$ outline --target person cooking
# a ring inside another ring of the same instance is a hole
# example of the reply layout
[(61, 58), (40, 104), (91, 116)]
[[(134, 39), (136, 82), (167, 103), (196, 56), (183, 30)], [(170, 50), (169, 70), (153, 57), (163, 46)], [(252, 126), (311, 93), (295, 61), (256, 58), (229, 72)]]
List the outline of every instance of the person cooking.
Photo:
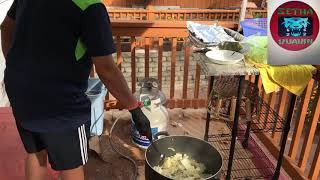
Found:
[(103, 3), (99, 0), (57, 0), (53, 1), (43, 0), (14, 0), (13, 4), (8, 12), (7, 16), (1, 25), (2, 48), (6, 61), (6, 67), (4, 80), (6, 89), (16, 121), (16, 125), (25, 148), (28, 153), (25, 166), (26, 180), (46, 180), (47, 158), (54, 170), (60, 171), (62, 180), (80, 180), (84, 179), (83, 165), (88, 161), (88, 143), (91, 114), (91, 103), (85, 94), (90, 71), (94, 63), (98, 76), (112, 94), (120, 103), (130, 111), (137, 129), (141, 134), (151, 138), (150, 122), (140, 109), (140, 104), (133, 96), (121, 72), (114, 62), (112, 55), (115, 51), (108, 13)]

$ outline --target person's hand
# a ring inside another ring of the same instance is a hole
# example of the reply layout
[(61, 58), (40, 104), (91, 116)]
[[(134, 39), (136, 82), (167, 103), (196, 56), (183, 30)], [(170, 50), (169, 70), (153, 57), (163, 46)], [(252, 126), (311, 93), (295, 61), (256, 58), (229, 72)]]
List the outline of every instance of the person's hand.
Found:
[(149, 140), (152, 140), (152, 135), (151, 131), (150, 122), (149, 120), (142, 111), (140, 107), (138, 107), (132, 110), (129, 110), (132, 116), (132, 118), (135, 124), (136, 129), (139, 131), (140, 135), (146, 136)]

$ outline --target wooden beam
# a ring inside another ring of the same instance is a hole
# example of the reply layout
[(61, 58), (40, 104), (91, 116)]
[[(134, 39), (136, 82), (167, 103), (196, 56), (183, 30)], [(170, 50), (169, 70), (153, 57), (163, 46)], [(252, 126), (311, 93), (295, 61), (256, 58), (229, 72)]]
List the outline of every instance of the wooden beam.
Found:
[(163, 60), (163, 37), (159, 37), (158, 44), (158, 48), (159, 46), (158, 51), (158, 79), (160, 84), (159, 85), (159, 89), (162, 90), (162, 76)]
[(317, 69), (313, 77), (315, 80), (320, 81), (320, 65), (315, 65), (313, 66), (317, 68)]
[[(160, 13), (164, 14), (165, 13), (174, 14), (189, 13), (237, 13), (241, 12), (237, 9), (233, 10), (223, 9), (189, 9), (187, 10), (183, 9), (165, 10), (156, 10), (134, 9), (110, 9), (109, 8), (108, 13), (124, 13), (128, 12), (133, 13), (148, 13), (146, 12)], [(259, 11), (266, 12), (265, 10), (261, 10)]]
[(318, 143), (315, 155), (315, 158), (314, 158), (312, 163), (311, 170), (310, 170), (308, 178), (312, 180), (317, 180), (319, 178), (320, 164), (320, 143)]
[(196, 67), (195, 79), (194, 86), (195, 84), (194, 93), (194, 98), (197, 99), (198, 99), (199, 95), (200, 85), (201, 68), (199, 64), (197, 62)]
[[(288, 90), (284, 89), (282, 89), (280, 104), (279, 106), (278, 113), (279, 116), (284, 119), (286, 118), (285, 111), (287, 107), (287, 102), (288, 94), (289, 94)], [(281, 132), (276, 132), (276, 131), (272, 133), (272, 137), (275, 141), (276, 142), (280, 142), (280, 138)]]
[[(167, 21), (160, 21), (138, 20), (111, 20), (112, 31), (114, 36), (129, 36), (152, 37), (188, 37), (189, 35), (187, 28), (187, 21), (173, 21), (175, 22)], [(202, 24), (212, 25), (216, 23), (217, 24), (227, 28), (233, 29), (239, 26), (235, 22), (225, 21), (194, 21)]]
[(239, 21), (238, 25), (239, 23), (238, 30), (239, 31), (241, 31), (242, 27), (241, 29), (240, 22), (243, 21), (245, 19), (247, 6), (248, 4), (248, 0), (243, 0), (242, 3), (240, 13)]
[(171, 57), (171, 66), (170, 83), (170, 99), (173, 99), (174, 98), (175, 88), (175, 81), (176, 75), (175, 77), (176, 71), (175, 73), (176, 69), (176, 65), (177, 61), (176, 63), (177, 53), (177, 38), (175, 37), (173, 38), (172, 39), (172, 45), (171, 52), (172, 50)]
[(121, 51), (122, 53), (121, 44), (121, 38), (120, 36), (116, 36), (116, 43), (117, 55), (117, 59), (116, 63), (121, 70), (122, 58)]
[(150, 67), (149, 69), (150, 62), (149, 64), (150, 60), (150, 39), (151, 38), (147, 37), (145, 39), (145, 77), (149, 77), (149, 73)]
[(131, 37), (131, 70), (132, 86), (132, 92), (135, 93), (136, 91), (136, 39), (133, 35), (133, 37)]
[(154, 10), (154, 6), (152, 4), (148, 3), (146, 5), (146, 9), (149, 10)]
[(150, 4), (147, 4), (146, 9), (150, 11), (147, 12), (148, 16), (148, 20), (155, 20), (154, 6)]
[(112, 28), (113, 35), (118, 36), (126, 36), (145, 37), (168, 37), (166, 38), (175, 37), (188, 37), (189, 33), (188, 33), (187, 29), (175, 28), (141, 28), (127, 27), (125, 28), (123, 27), (119, 28)]
[(166, 107), (171, 108), (193, 108), (195, 105), (198, 108), (205, 108), (208, 102), (206, 99), (168, 99), (167, 104), (168, 106)]
[(296, 123), (293, 133), (292, 140), (292, 142), (290, 146), (289, 155), (293, 161), (294, 160), (295, 160), (298, 150), (298, 146), (299, 146), (302, 133), (303, 129), (306, 127), (304, 127), (307, 111), (308, 113), (308, 108), (313, 88), (314, 82), (314, 80), (311, 80), (308, 85), (306, 90), (305, 90), (303, 95), (302, 98), (302, 105), (299, 110), (298, 115), (299, 113), (299, 118)]
[(188, 85), (188, 81), (189, 65), (189, 59), (191, 50), (189, 46), (188, 47), (188, 42), (187, 37), (184, 41), (184, 61), (183, 78), (183, 83), (182, 98), (185, 99), (187, 98)]
[(305, 136), (303, 144), (299, 161), (298, 166), (302, 169), (300, 170), (305, 171), (307, 163), (309, 157), (313, 142), (316, 131), (317, 124), (319, 120), (320, 114), (320, 97), (319, 99), (320, 93), (320, 85), (317, 90), (316, 97), (314, 102), (315, 102), (314, 106), (312, 110), (311, 121), (308, 123), (306, 136)]

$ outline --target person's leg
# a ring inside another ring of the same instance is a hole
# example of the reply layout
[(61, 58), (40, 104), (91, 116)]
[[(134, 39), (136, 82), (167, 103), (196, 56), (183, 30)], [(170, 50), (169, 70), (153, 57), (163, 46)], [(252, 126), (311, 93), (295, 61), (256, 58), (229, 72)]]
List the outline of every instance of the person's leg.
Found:
[(78, 180), (84, 180), (84, 173), (83, 166), (81, 166), (79, 167), (74, 169), (61, 171), (61, 176), (62, 180), (73, 180), (77, 179)]
[(89, 134), (90, 128), (90, 122), (77, 128), (73, 129), (64, 130), (63, 132), (49, 133), (43, 134), (41, 135), (46, 146), (48, 154), (48, 158), (52, 168), (57, 171), (61, 172), (61, 176), (62, 180), (84, 180), (84, 170), (83, 166), (87, 163), (88, 159), (88, 140), (90, 133)]
[(26, 180), (45, 180), (47, 177), (47, 154), (46, 150), (42, 150), (42, 151), (35, 153), (31, 153), (27, 155), (25, 167)]
[(19, 122), (16, 122), (17, 129), (19, 133), (22, 142), (27, 153), (28, 153), (26, 158), (25, 165), (25, 179), (28, 180), (43, 180), (47, 179), (47, 153), (38, 133), (32, 132), (22, 127)]

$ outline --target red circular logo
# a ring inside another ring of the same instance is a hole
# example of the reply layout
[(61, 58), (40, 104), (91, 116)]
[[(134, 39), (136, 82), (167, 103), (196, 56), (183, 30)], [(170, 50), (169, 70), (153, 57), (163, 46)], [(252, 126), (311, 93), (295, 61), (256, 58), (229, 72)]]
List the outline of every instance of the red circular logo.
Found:
[(313, 8), (307, 4), (299, 1), (292, 1), (283, 4), (276, 9), (271, 18), (270, 24), (270, 28), (271, 34), (273, 38), (279, 46), (285, 49), (292, 51), (298, 51), (306, 48), (310, 46), (316, 39), (319, 32), (319, 20), (317, 15)]

